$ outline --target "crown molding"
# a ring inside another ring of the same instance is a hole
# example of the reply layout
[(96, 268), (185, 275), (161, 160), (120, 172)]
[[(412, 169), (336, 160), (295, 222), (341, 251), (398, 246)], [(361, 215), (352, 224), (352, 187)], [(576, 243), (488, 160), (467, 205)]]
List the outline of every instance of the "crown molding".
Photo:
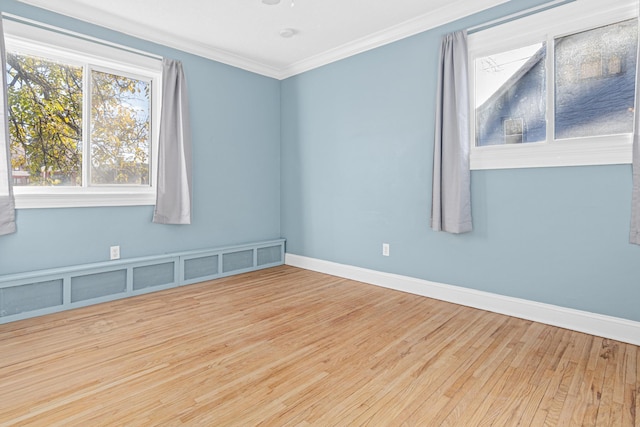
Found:
[(165, 33), (142, 23), (97, 10), (93, 7), (82, 4), (69, 0), (65, 5), (64, 10), (58, 8), (54, 9), (49, 5), (47, 0), (16, 0), (22, 3), (26, 4), (66, 16), (130, 36), (209, 59), (254, 73), (277, 79), (281, 70), (268, 64), (251, 59), (220, 48), (209, 46), (197, 41), (174, 35)]
[(446, 24), (507, 2), (508, 0), (479, 0), (471, 2), (466, 0), (457, 0), (444, 7), (436, 9), (429, 13), (421, 15), (396, 25), (334, 48), (284, 67), (277, 78), (283, 79), (359, 54)]
[(445, 6), (403, 22), (399, 24), (294, 63), (281, 68), (267, 63), (233, 53), (223, 49), (206, 45), (196, 41), (164, 33), (147, 25), (100, 11), (92, 7), (69, 0), (64, 10), (51, 8), (46, 0), (17, 0), (22, 3), (27, 4), (123, 33), (138, 38), (196, 55), (251, 72), (280, 80), (284, 79), (408, 37), (507, 2), (509, 0), (457, 0)]

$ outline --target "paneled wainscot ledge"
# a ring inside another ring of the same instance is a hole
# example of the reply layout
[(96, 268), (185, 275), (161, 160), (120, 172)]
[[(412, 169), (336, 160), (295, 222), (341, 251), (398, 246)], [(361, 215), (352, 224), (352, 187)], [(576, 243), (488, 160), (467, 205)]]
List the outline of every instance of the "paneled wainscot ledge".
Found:
[(280, 265), (284, 262), (284, 239), (217, 248), (167, 254), (149, 257), (125, 259), (10, 275), (0, 276), (0, 324), (132, 296)]

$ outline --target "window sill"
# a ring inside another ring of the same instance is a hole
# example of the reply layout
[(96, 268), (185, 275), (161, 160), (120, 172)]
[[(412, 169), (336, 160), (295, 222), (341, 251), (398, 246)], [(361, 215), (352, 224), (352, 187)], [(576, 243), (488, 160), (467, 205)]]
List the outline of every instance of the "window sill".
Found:
[(632, 143), (631, 134), (625, 136), (590, 138), (589, 140), (561, 141), (550, 143), (529, 143), (513, 145), (501, 145), (481, 147), (472, 147), (470, 155), (470, 170), (551, 167), (623, 164), (632, 164)]
[(42, 188), (28, 187), (14, 187), (14, 192), (16, 209), (60, 208), (123, 206), (154, 205), (156, 197), (154, 189), (134, 189), (100, 188), (85, 189), (81, 188), (46, 188), (46, 192)]

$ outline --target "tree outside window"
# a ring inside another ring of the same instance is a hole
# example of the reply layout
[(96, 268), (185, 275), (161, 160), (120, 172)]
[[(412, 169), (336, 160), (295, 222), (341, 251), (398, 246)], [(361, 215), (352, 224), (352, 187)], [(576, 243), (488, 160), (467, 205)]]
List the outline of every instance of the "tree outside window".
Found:
[[(151, 89), (151, 82), (115, 72), (106, 72), (94, 69), (87, 64), (81, 65), (68, 64), (40, 57), (9, 53), (7, 57), (7, 71), (9, 115), (9, 128), (11, 139), (12, 166), (15, 185), (50, 186), (131, 185), (149, 185)], [(84, 123), (83, 114), (90, 114), (90, 124)]]

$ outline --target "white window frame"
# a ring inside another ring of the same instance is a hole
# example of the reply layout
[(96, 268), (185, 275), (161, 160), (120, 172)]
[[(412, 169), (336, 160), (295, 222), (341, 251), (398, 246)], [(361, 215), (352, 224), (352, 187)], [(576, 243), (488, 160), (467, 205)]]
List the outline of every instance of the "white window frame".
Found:
[[(86, 71), (91, 70), (115, 73), (121, 75), (151, 82), (150, 174), (149, 185), (108, 185), (90, 186), (87, 181), (88, 172), (83, 164), (83, 186), (62, 186), (58, 187), (40, 186), (13, 186), (16, 209), (115, 206), (155, 205), (156, 199), (156, 179), (161, 88), (162, 64), (161, 59), (148, 56), (100, 42), (9, 20), (3, 22), (7, 51), (59, 60), (66, 63), (85, 67), (85, 81), (88, 75)], [(89, 120), (83, 119), (83, 132), (89, 132)], [(84, 112), (83, 117), (88, 117), (87, 106), (83, 106)], [(83, 146), (83, 151), (90, 148)]]
[[(632, 160), (632, 134), (627, 134), (554, 140), (554, 47), (554, 39), (564, 36), (638, 17), (638, 5), (636, 0), (576, 0), (574, 2), (470, 34), (468, 38), (469, 52), (470, 121), (471, 132), (470, 165), (471, 170), (492, 169), (619, 164), (630, 164)], [(517, 144), (506, 144), (477, 147), (475, 137), (475, 59), (541, 42), (546, 42), (547, 48), (546, 68), (547, 76), (547, 140), (542, 142)]]

